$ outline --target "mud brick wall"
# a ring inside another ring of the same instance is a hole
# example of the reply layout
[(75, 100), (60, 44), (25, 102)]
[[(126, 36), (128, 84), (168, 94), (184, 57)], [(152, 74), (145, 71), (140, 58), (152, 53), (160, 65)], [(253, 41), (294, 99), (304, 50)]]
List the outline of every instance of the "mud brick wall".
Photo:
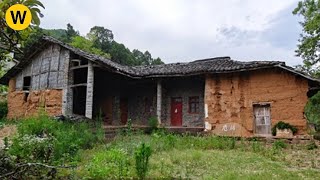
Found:
[(62, 113), (62, 90), (58, 89), (52, 89), (50, 90), (39, 90), (31, 91), (27, 98), (26, 97), (26, 93), (22, 91), (12, 91), (8, 93), (8, 113), (7, 118), (11, 119), (32, 116), (37, 115), (40, 109), (40, 107), (44, 107), (43, 108), (48, 115), (52, 116), (57, 115), (61, 115)]
[(208, 116), (205, 120), (213, 125), (213, 133), (220, 134), (224, 133), (221, 128), (228, 127), (232, 135), (245, 136), (252, 136), (254, 133), (254, 125), (253, 104), (264, 102), (270, 103), (271, 111), (271, 127), (279, 121), (283, 121), (291, 124), (297, 127), (299, 134), (304, 134), (306, 131), (306, 120), (303, 113), (305, 105), (307, 101), (308, 82), (304, 79), (279, 69), (270, 69), (268, 70), (264, 70), (229, 74), (211, 75), (207, 75), (206, 79), (205, 94), (205, 103), (207, 107)]
[[(11, 79), (9, 83), (8, 104), (8, 113), (7, 117), (11, 119), (14, 118), (20, 118), (26, 116), (31, 116), (36, 115), (39, 111), (39, 107), (43, 107), (48, 115), (62, 115), (62, 95), (63, 89), (66, 85), (65, 74), (68, 70), (69, 51), (57, 45), (48, 45), (42, 51), (31, 58), (28, 65), (15, 77)], [(29, 91), (23, 91), (24, 77), (27, 76), (31, 77), (31, 85)]]

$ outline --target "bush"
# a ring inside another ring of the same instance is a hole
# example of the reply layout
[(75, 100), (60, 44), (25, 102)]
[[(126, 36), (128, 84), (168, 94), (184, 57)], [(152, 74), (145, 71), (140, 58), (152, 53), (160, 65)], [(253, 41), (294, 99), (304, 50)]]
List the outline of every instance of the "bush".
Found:
[(273, 143), (272, 147), (273, 145), (273, 148), (278, 149), (283, 149), (287, 147), (287, 144), (282, 140), (277, 140)]
[(314, 139), (319, 140), (320, 142), (320, 132), (316, 132), (318, 133), (314, 134)]
[(307, 150), (313, 150), (318, 148), (318, 147), (315, 142), (316, 141), (313, 141), (308, 144), (307, 145)]
[(282, 122), (284, 121), (279, 121), (278, 123), (273, 126), (272, 131), (272, 135), (275, 136), (276, 136), (276, 130), (278, 129), (282, 130), (286, 129), (290, 129), (291, 130), (293, 134), (297, 133), (297, 131), (298, 131), (296, 127), (293, 126), (288, 123)]
[(148, 123), (152, 131), (157, 130), (158, 126), (158, 121), (157, 117), (153, 117), (149, 118), (149, 119)]
[(308, 122), (315, 124), (316, 131), (320, 131), (320, 90), (318, 93), (313, 96), (314, 97), (309, 98), (309, 100), (306, 105), (304, 110), (307, 118)]
[(5, 118), (6, 117), (8, 112), (7, 101), (0, 101), (0, 119)]
[(148, 171), (149, 162), (149, 158), (151, 155), (151, 147), (147, 145), (144, 144), (146, 143), (142, 143), (135, 152), (136, 171), (138, 178), (141, 179), (145, 179), (147, 171)]
[(75, 160), (77, 153), (79, 149), (84, 149), (91, 148), (96, 142), (100, 142), (103, 138), (103, 134), (98, 133), (93, 133), (91, 124), (83, 122), (81, 123), (69, 123), (57, 121), (52, 119), (47, 116), (42, 115), (36, 118), (31, 118), (20, 121), (18, 125), (18, 133), (20, 134), (13, 139), (13, 143), (9, 150), (10, 153), (25, 161), (45, 162), (56, 163), (67, 161), (71, 161)]

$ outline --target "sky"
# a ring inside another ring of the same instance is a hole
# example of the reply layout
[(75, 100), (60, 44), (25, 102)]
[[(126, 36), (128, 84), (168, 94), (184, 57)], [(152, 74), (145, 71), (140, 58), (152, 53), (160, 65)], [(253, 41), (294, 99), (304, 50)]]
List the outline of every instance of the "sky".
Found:
[(154, 58), (159, 57), (166, 63), (185, 62), (212, 57), (229, 56), (233, 59), (242, 61), (259, 60), (275, 60), (284, 61), (291, 66), (303, 63), (301, 58), (295, 56), (295, 50), (297, 46), (299, 35), (302, 30), (299, 24), (301, 17), (292, 15), (292, 11), (297, 6), (298, 0), (191, 0), (70, 0), (41, 0), (46, 8), (41, 12), (45, 15), (41, 20), (41, 27), (52, 29), (66, 28), (66, 23), (71, 23), (75, 29), (80, 31), (81, 35), (86, 35), (93, 26), (103, 26), (113, 31), (115, 40), (126, 45), (130, 50), (137, 49), (144, 51), (148, 50)]

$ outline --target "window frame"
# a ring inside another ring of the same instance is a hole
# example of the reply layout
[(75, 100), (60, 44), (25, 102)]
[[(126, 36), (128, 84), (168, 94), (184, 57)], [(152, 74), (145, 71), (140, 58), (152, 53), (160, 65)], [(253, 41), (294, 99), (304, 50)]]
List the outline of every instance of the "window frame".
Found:
[(188, 113), (191, 114), (199, 114), (200, 112), (200, 97), (198, 96), (191, 96), (189, 97), (188, 106)]

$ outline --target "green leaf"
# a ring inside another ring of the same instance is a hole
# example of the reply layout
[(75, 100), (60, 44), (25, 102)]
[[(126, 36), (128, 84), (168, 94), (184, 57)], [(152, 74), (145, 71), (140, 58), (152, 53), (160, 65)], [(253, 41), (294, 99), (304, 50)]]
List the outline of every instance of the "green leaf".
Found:
[(37, 12), (33, 10), (37, 8), (33, 8), (31, 11), (32, 19), (32, 24), (34, 24), (38, 26), (40, 25), (40, 20)]

